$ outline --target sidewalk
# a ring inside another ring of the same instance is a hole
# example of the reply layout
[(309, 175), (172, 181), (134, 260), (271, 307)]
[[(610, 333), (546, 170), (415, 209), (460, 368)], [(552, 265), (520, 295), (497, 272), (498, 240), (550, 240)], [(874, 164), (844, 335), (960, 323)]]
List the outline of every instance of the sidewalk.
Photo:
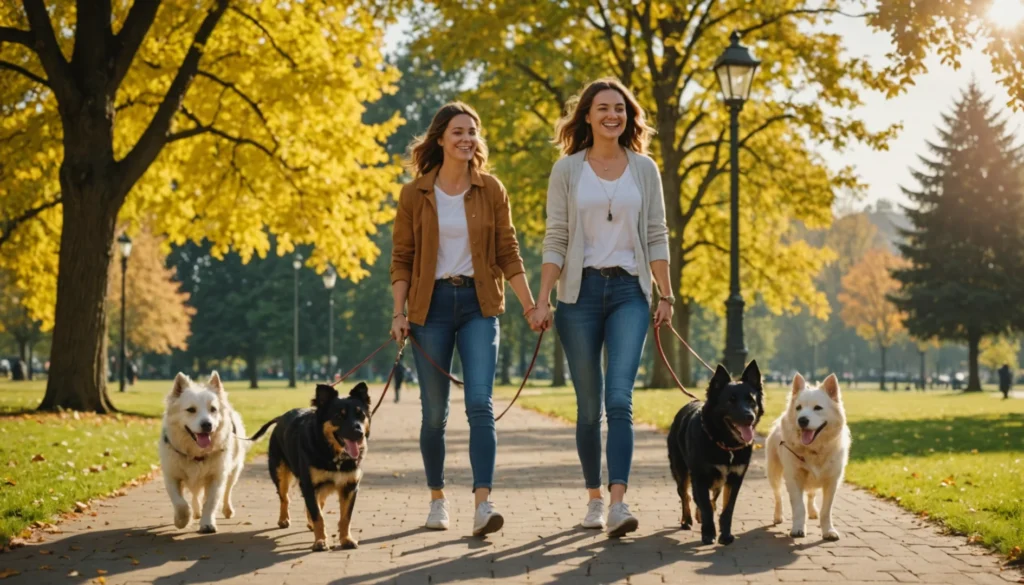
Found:
[[(100, 569), (106, 583), (300, 585), (376, 583), (425, 584), (500, 581), (512, 583), (776, 583), (796, 581), (841, 584), (888, 582), (997, 585), (1019, 582), (1020, 573), (999, 570), (997, 558), (959, 538), (941, 536), (935, 528), (888, 503), (845, 485), (839, 495), (834, 516), (844, 539), (836, 543), (822, 542), (817, 524), (810, 520), (808, 538), (795, 541), (788, 537), (788, 523), (773, 528), (771, 492), (764, 477), (762, 450), (739, 495), (734, 525), (737, 541), (729, 547), (701, 545), (698, 532), (677, 530), (680, 506), (668, 466), (664, 434), (638, 427), (629, 501), (641, 529), (632, 537), (613, 542), (597, 532), (578, 529), (586, 504), (572, 426), (525, 410), (512, 409), (498, 425), (499, 447), (494, 501), (506, 518), (505, 529), (485, 540), (471, 538), (472, 500), (467, 444), (468, 431), (461, 399), (452, 402), (448, 438), (448, 495), (452, 505), (452, 530), (443, 533), (422, 529), (428, 508), (418, 444), (419, 405), (417, 396), (406, 392), (402, 404), (385, 403), (375, 419), (365, 476), (355, 509), (353, 534), (361, 541), (359, 550), (311, 553), (312, 536), (298, 520), (288, 529), (276, 528), (278, 502), (262, 457), (249, 465), (235, 492), (236, 518), (218, 521), (220, 531), (213, 535), (197, 535), (195, 523), (183, 532), (173, 528), (171, 506), (159, 480), (97, 505), (98, 515), (60, 525), (64, 532), (45, 542), (0, 555), (0, 568), (21, 571), (3, 584), (97, 582)], [(328, 500), (327, 526), (337, 525), (337, 500)], [(292, 519), (302, 519), (301, 498), (292, 497)], [(246, 421), (250, 429), (264, 421)]]

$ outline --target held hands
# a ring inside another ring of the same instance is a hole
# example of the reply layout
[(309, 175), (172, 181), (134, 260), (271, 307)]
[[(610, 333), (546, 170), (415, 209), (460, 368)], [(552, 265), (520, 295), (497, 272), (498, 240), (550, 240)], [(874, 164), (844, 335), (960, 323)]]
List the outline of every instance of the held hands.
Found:
[(550, 328), (552, 315), (551, 314), (550, 305), (546, 303), (535, 306), (525, 311), (524, 316), (527, 320), (532, 331), (537, 332), (545, 331)]

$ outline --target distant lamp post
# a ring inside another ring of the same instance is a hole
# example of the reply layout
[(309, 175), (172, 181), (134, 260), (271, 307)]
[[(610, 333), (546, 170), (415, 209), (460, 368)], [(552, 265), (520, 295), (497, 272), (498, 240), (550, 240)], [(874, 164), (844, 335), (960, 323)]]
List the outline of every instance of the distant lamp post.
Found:
[(121, 254), (122, 286), (120, 335), (119, 382), (119, 392), (125, 392), (126, 368), (126, 279), (127, 264), (132, 250), (132, 241), (126, 233), (122, 233), (117, 240)]
[(726, 302), (727, 312), (727, 326), (724, 359), (727, 369), (733, 374), (738, 374), (744, 367), (747, 354), (743, 331), (743, 318), (744, 302), (740, 293), (739, 264), (739, 114), (749, 96), (753, 77), (760, 62), (751, 56), (747, 48), (739, 44), (740, 36), (735, 30), (730, 37), (730, 45), (716, 61), (713, 67), (718, 79), (725, 103), (730, 108), (730, 140), (731, 144), (730, 163), (731, 186), (730, 201), (731, 232), (730, 251), (730, 295)]
[(329, 266), (322, 276), (324, 285), (328, 295), (329, 303), (329, 317), (328, 321), (329, 335), (328, 337), (329, 341), (327, 361), (327, 366), (328, 380), (333, 380), (334, 355), (333, 354), (333, 310), (334, 306), (333, 291), (337, 278), (337, 274), (333, 266)]
[(299, 353), (299, 309), (298, 302), (299, 280), (299, 270), (301, 269), (303, 261), (301, 254), (296, 253), (293, 261), (294, 277), (293, 329), (293, 352), (289, 383), (289, 388), (295, 388), (297, 379), (297, 365)]

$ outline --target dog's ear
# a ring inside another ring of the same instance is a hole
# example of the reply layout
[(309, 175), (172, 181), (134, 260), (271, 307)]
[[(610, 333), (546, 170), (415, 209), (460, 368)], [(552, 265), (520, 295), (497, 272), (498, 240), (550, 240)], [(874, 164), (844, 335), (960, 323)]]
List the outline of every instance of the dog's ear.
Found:
[(731, 381), (731, 377), (728, 371), (720, 363), (711, 379), (708, 387), (707, 394), (709, 399), (712, 397), (728, 385)]
[(826, 378), (822, 384), (822, 388), (833, 401), (838, 403), (841, 402), (841, 396), (839, 383), (838, 379), (834, 373), (832, 373)]
[(368, 387), (365, 382), (360, 382), (349, 392), (349, 396), (353, 398), (361, 401), (368, 405), (370, 404), (370, 395), (369, 397)]
[(806, 382), (801, 374), (797, 373), (794, 377), (792, 384), (792, 396), (796, 396), (800, 392), (806, 387)]
[(220, 377), (217, 371), (214, 370), (211, 374), (208, 382), (208, 386), (213, 390), (219, 393), (223, 392), (224, 388)]
[(330, 405), (339, 395), (338, 391), (334, 388), (328, 385), (322, 384), (317, 384), (315, 392), (315, 397), (313, 405), (318, 409), (324, 408)]
[(181, 395), (183, 391), (191, 382), (188, 376), (181, 372), (179, 372), (175, 377), (172, 389), (171, 394), (176, 397)]
[(763, 386), (762, 381), (762, 377), (758, 366), (756, 360), (752, 360), (745, 369), (741, 377), (741, 381), (746, 383), (756, 388), (760, 388)]

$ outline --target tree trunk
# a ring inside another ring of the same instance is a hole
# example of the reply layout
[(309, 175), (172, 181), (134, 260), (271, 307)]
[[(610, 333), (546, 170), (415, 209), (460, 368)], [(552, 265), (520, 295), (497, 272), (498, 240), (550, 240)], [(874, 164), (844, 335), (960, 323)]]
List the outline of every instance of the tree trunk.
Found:
[(31, 340), (27, 345), (27, 358), (26, 362), (27, 366), (27, 380), (31, 381), (34, 379), (33, 356), (33, 346), (34, 344)]
[(886, 379), (885, 375), (886, 369), (886, 354), (887, 348), (884, 346), (880, 346), (881, 362), (881, 367), (880, 376), (881, 384), (880, 388), (884, 391), (886, 390)]
[(926, 351), (919, 351), (920, 363), (920, 370), (919, 374), (920, 380), (920, 388), (922, 391), (926, 390)]
[(554, 352), (552, 368), (552, 387), (566, 387), (565, 364), (565, 359), (564, 348), (562, 345), (556, 329), (553, 326), (550, 330), (554, 337)]
[(249, 389), (258, 389), (259, 374), (258, 367), (258, 359), (251, 351), (246, 359), (246, 366), (248, 374), (249, 384)]
[(969, 370), (969, 377), (968, 384), (965, 390), (967, 392), (979, 392), (982, 390), (979, 373), (979, 347), (981, 336), (974, 328), (968, 328)]
[[(103, 161), (113, 161), (113, 157), (100, 148), (97, 155), (78, 163), (66, 156), (60, 172), (63, 204), (63, 222), (60, 245), (55, 323), (52, 337), (50, 374), (45, 396), (38, 409), (49, 411), (64, 409), (108, 413), (115, 410), (108, 398), (106, 384), (106, 350), (107, 312), (105, 303), (117, 214), (121, 198), (114, 195), (114, 169)], [(103, 139), (94, 142), (103, 145)]]

